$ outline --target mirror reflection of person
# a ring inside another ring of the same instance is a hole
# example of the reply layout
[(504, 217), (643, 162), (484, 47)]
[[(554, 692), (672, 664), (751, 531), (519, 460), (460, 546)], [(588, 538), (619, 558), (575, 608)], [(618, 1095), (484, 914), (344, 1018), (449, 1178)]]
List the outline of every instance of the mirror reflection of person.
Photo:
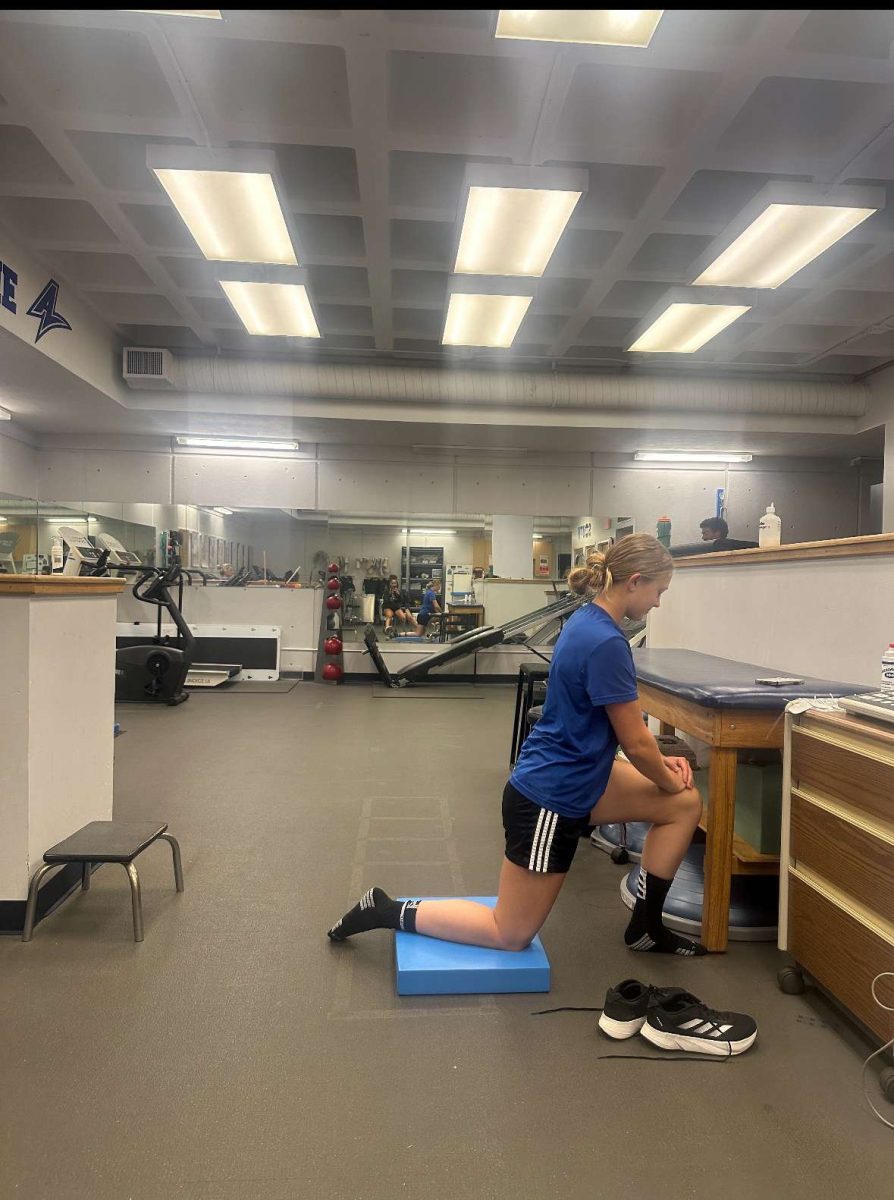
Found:
[(232, 565), (228, 563), (223, 563), (219, 569), (219, 572), (222, 578), (229, 579), (234, 577), (235, 571)]
[(407, 598), (401, 590), (397, 576), (392, 574), (388, 579), (386, 589), (382, 599), (382, 610), (385, 623), (385, 637), (396, 637), (397, 630), (394, 623), (398, 622), (415, 625)]
[(416, 632), (419, 636), (424, 635), (426, 627), (433, 617), (442, 613), (438, 598), (441, 588), (441, 583), (439, 579), (432, 579), (424, 593), (421, 608), (416, 618), (417, 623)]
[(729, 538), (729, 525), (722, 517), (710, 517), (700, 522), (702, 541), (706, 543), (711, 543), (711, 551), (733, 550), (757, 547), (758, 543)]

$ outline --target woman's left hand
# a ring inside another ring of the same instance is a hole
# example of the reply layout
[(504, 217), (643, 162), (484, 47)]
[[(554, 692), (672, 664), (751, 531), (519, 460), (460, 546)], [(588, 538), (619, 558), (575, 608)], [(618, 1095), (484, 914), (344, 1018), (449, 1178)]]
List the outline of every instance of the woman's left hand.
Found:
[(693, 776), (691, 767), (687, 759), (680, 757), (665, 757), (665, 761), (669, 769), (681, 775), (686, 788), (693, 787)]

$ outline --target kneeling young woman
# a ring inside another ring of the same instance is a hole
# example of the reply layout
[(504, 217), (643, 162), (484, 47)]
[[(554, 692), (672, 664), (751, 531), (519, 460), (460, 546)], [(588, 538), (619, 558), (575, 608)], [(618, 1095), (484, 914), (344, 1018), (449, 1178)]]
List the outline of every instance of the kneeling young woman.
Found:
[[(542, 927), (559, 893), (583, 832), (587, 826), (636, 821), (652, 823), (645, 841), (634, 910), (623, 939), (630, 950), (691, 956), (705, 954), (704, 946), (675, 935), (662, 924), (662, 908), (677, 869), (690, 843), (701, 813), (701, 801), (685, 758), (664, 758), (643, 720), (631, 650), (620, 626), (623, 618), (640, 619), (659, 604), (672, 579), (673, 561), (665, 548), (649, 534), (632, 534), (570, 573), (569, 587), (592, 598), (568, 620), (553, 653), (542, 717), (528, 736), (502, 797), (505, 851), (495, 909), (467, 900), (396, 901), (374, 887), (327, 933), (334, 942), (374, 928), (400, 929), (450, 941), (509, 950), (524, 950)], [(615, 758), (619, 745), (629, 762)]]

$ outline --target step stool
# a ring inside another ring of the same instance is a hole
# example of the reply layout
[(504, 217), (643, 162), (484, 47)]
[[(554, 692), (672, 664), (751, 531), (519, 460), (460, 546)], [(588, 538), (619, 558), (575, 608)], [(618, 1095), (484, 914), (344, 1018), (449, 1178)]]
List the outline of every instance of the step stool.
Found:
[(43, 864), (30, 879), (22, 941), (29, 942), (32, 937), (35, 920), (39, 885), (44, 875), (59, 865), (74, 862), (82, 863), (82, 891), (89, 891), (91, 863), (119, 863), (125, 867), (130, 882), (133, 914), (134, 941), (143, 942), (143, 923), (140, 885), (134, 859), (156, 840), (162, 839), (171, 844), (176, 891), (184, 892), (182, 867), (179, 844), (173, 836), (167, 833), (168, 823), (112, 821), (93, 821), (44, 853)]

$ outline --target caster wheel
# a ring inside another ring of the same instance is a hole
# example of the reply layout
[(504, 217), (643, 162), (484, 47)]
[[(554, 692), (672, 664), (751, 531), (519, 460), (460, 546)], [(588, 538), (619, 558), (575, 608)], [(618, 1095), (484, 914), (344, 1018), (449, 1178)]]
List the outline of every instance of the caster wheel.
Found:
[(802, 972), (796, 967), (788, 966), (781, 969), (778, 973), (777, 978), (779, 986), (783, 993), (791, 995), (799, 995), (804, 993), (805, 989), (805, 984)]
[(625, 847), (616, 847), (611, 850), (610, 856), (613, 863), (620, 865), (624, 865), (629, 863), (629, 854)]
[(894, 1068), (886, 1067), (880, 1074), (879, 1081), (882, 1092), (886, 1099), (890, 1102), (894, 1103)]

